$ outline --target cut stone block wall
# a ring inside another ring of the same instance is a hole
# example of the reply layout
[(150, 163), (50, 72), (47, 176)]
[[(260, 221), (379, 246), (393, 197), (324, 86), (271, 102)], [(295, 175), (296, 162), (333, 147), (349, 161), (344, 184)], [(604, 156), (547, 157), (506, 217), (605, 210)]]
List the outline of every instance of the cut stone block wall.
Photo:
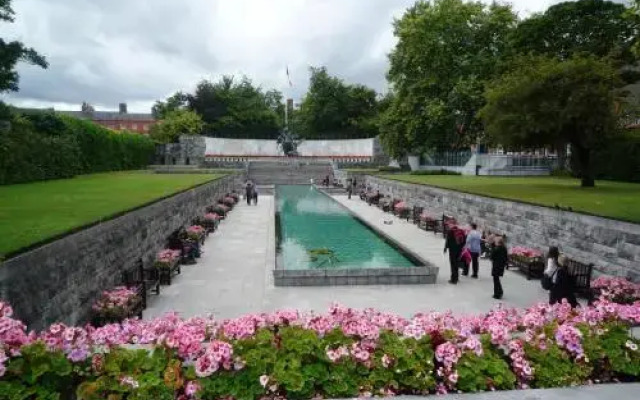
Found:
[(25, 322), (30, 329), (39, 329), (57, 321), (69, 324), (80, 324), (89, 320), (92, 304), (102, 291), (120, 284), (123, 271), (132, 269), (137, 259), (142, 258), (147, 263), (152, 262), (157, 251), (163, 248), (169, 235), (181, 226), (190, 224), (193, 218), (203, 215), (205, 207), (214, 203), (222, 195), (234, 189), (240, 189), (245, 177), (239, 174), (227, 176), (191, 189), (80, 231), (7, 260), (0, 265), (0, 298), (11, 303), (17, 318)]
[(616, 220), (512, 201), (497, 199), (437, 188), (429, 186), (413, 184), (367, 176), (365, 183), (383, 194), (402, 199), (413, 205), (423, 206), (429, 212), (437, 216), (446, 213), (455, 217), (462, 223), (476, 222), (480, 229), (507, 234), (509, 246), (521, 245), (545, 250), (552, 245), (558, 246), (563, 253), (572, 258), (585, 263), (593, 263), (597, 273), (626, 277), (640, 283), (640, 225)]

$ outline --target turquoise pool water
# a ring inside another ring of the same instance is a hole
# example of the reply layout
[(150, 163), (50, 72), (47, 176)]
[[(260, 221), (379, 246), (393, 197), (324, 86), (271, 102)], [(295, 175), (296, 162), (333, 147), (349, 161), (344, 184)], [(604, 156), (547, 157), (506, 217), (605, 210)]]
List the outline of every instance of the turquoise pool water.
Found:
[(280, 185), (276, 187), (278, 222), (278, 252), (279, 262), (286, 270), (315, 269), (342, 269), (412, 267), (418, 265), (377, 234), (351, 215), (349, 211), (334, 200), (311, 186), (299, 185)]

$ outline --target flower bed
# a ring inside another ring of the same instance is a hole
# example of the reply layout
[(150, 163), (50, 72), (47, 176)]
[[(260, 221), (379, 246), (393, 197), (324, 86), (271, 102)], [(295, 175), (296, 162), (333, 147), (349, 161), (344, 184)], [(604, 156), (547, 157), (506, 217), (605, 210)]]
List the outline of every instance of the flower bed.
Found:
[(543, 253), (539, 250), (521, 246), (515, 246), (509, 250), (509, 262), (510, 266), (515, 267), (519, 269), (526, 274), (528, 280), (529, 279), (534, 276), (538, 277), (542, 276), (544, 269)]
[(201, 242), (204, 238), (205, 234), (205, 230), (202, 226), (198, 225), (192, 225), (186, 229), (187, 238), (195, 242)]
[(394, 204), (393, 208), (394, 214), (400, 218), (406, 219), (408, 220), (409, 218), (411, 209), (407, 203), (403, 201), (399, 201)]
[(131, 317), (137, 312), (142, 301), (137, 290), (123, 287), (117, 287), (111, 290), (103, 292), (101, 298), (96, 301), (92, 308), (95, 315), (96, 323), (101, 324), (112, 322), (118, 322)]
[(553, 387), (614, 381), (637, 381), (640, 374), (639, 342), (629, 335), (628, 325), (640, 322), (640, 302), (631, 305), (617, 304), (603, 299), (592, 306), (573, 311), (567, 303), (553, 306), (541, 304), (526, 310), (496, 308), (487, 314), (458, 318), (449, 313), (424, 313), (409, 319), (369, 309), (362, 311), (332, 305), (327, 314), (303, 314), (295, 310), (249, 315), (233, 320), (217, 321), (210, 318), (181, 319), (172, 314), (150, 321), (131, 320), (102, 327), (69, 327), (56, 323), (44, 332), (27, 334), (23, 323), (11, 318), (11, 307), (0, 302), (0, 392), (19, 399), (21, 393), (36, 393), (43, 398), (70, 399), (74, 392), (81, 399), (129, 398), (134, 399), (179, 399), (340, 398), (377, 395), (446, 393), (538, 387)]
[(154, 267), (161, 269), (171, 269), (179, 261), (181, 254), (180, 250), (165, 249), (157, 253), (155, 264), (154, 262)]
[(539, 250), (521, 246), (515, 246), (510, 249), (510, 255), (513, 257), (517, 257), (524, 260), (529, 259), (527, 260), (540, 259), (543, 257), (543, 253)]
[(222, 199), (222, 203), (227, 206), (231, 208), (236, 204), (236, 200), (232, 197), (228, 196)]
[(622, 278), (616, 277), (602, 276), (595, 279), (591, 284), (591, 289), (594, 290), (594, 297), (605, 298), (613, 302), (623, 304), (631, 304), (640, 300), (640, 284), (634, 283)]
[(220, 203), (218, 203), (211, 208), (211, 212), (218, 214), (222, 219), (224, 219), (230, 210), (230, 207)]

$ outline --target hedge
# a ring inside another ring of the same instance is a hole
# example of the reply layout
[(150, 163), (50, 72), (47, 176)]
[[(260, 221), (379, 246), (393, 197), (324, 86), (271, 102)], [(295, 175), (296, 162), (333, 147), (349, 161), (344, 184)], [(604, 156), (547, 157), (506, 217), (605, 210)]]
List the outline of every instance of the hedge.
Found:
[(640, 376), (640, 342), (629, 334), (629, 326), (640, 323), (640, 302), (618, 305), (606, 292), (594, 305), (574, 310), (567, 304), (540, 304), (527, 310), (496, 308), (487, 314), (465, 317), (433, 312), (417, 315), (410, 319), (369, 309), (361, 311), (334, 305), (326, 314), (302, 313), (296, 310), (284, 310), (269, 314), (255, 314), (218, 322), (211, 317), (183, 320), (173, 313), (151, 321), (130, 320), (102, 327), (70, 327), (57, 323), (42, 332), (27, 334), (24, 324), (12, 318), (10, 306), (0, 302), (0, 399), (112, 399), (235, 399), (239, 400), (345, 398), (400, 394), (421, 395), (440, 393), (556, 387), (603, 382), (637, 381)]
[(13, 112), (9, 117), (8, 123), (0, 131), (0, 184), (10, 184), (52, 179), (67, 178), (82, 174), (119, 170), (138, 169), (147, 166), (152, 159), (155, 148), (152, 140), (143, 135), (112, 131), (89, 121), (58, 115), (48, 111), (22, 115)]

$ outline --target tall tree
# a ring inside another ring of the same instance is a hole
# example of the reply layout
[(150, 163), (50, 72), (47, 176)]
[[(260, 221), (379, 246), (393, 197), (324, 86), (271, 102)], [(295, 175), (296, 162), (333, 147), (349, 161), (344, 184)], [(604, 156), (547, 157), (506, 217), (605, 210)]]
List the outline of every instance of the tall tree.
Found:
[[(482, 130), (476, 114), (484, 103), (483, 93), (486, 82), (498, 74), (498, 66), (508, 47), (508, 38), (518, 19), (509, 6), (459, 0), (434, 0), (430, 1), (419, 1), (404, 14), (402, 18), (394, 22), (394, 33), (399, 41), (390, 56), (390, 67), (388, 78), (396, 94), (392, 105), (387, 112), (393, 114), (386, 117), (382, 136), (402, 135), (402, 138), (387, 137), (384, 142), (400, 144), (404, 146), (395, 148), (397, 154), (410, 152), (419, 153), (428, 149), (453, 149), (472, 143)], [(393, 121), (399, 123), (395, 127)]]
[(205, 124), (205, 134), (229, 137), (276, 139), (283, 125), (283, 113), (282, 96), (279, 91), (272, 90), (265, 93), (261, 88), (254, 86), (248, 78), (244, 77), (237, 84), (232, 76), (225, 76), (217, 82), (203, 81), (198, 84), (194, 93), (188, 96), (188, 108), (200, 114)]
[[(7, 42), (0, 37), (0, 92), (11, 91), (18, 91), (19, 76), (15, 68), (18, 62), (26, 62), (46, 69), (48, 64), (45, 58), (39, 54), (32, 48), (27, 47), (22, 43), (18, 41), (13, 41)], [(0, 0), (0, 21), (13, 23), (15, 14), (11, 6), (11, 0)]]
[[(620, 67), (620, 77), (627, 83), (635, 83), (640, 77), (636, 69), (625, 67), (635, 63), (637, 55), (633, 50), (637, 44), (640, 27), (640, 17), (630, 12), (624, 4), (601, 0), (580, 0), (561, 3), (551, 6), (543, 13), (535, 15), (521, 22), (513, 32), (511, 48), (515, 57), (525, 54), (547, 55), (563, 61), (575, 55), (586, 54), (601, 58), (606, 57), (613, 62), (615, 66)], [(554, 146), (559, 157), (560, 168), (566, 167), (567, 143), (561, 134)]]
[(176, 109), (168, 112), (164, 115), (163, 119), (154, 125), (150, 132), (150, 137), (160, 143), (167, 143), (176, 142), (181, 135), (197, 135), (201, 134), (204, 126), (202, 119), (199, 115), (192, 111)]
[(496, 142), (509, 146), (550, 146), (561, 140), (571, 145), (582, 181), (582, 187), (594, 186), (594, 169), (592, 158), (594, 149), (604, 143), (608, 137), (617, 133), (616, 90), (620, 85), (620, 78), (617, 70), (608, 61), (591, 56), (574, 56), (563, 61), (556, 58), (532, 56), (522, 58), (513, 64), (513, 71), (504, 75), (490, 86), (487, 92), (487, 103), (481, 111), (487, 132)]
[(311, 67), (309, 89), (293, 118), (292, 128), (304, 136), (310, 138), (324, 137), (343, 138), (358, 138), (375, 136), (378, 132), (374, 119), (377, 113), (377, 95), (375, 91), (363, 85), (350, 85), (337, 77), (330, 75), (325, 67)]
[(185, 109), (187, 108), (188, 97), (189, 96), (180, 91), (169, 97), (166, 101), (156, 101), (152, 109), (152, 115), (157, 119), (164, 119), (168, 113), (173, 111)]
[(521, 22), (513, 33), (512, 42), (515, 53), (525, 54), (530, 53), (553, 56), (563, 60), (577, 54), (588, 54), (600, 57), (609, 57), (624, 63), (634, 62), (636, 58), (632, 51), (633, 46), (637, 43), (640, 26), (640, 20), (637, 16), (629, 15), (627, 7), (623, 4), (600, 0), (581, 0), (561, 3), (549, 7), (544, 13), (535, 15)]

